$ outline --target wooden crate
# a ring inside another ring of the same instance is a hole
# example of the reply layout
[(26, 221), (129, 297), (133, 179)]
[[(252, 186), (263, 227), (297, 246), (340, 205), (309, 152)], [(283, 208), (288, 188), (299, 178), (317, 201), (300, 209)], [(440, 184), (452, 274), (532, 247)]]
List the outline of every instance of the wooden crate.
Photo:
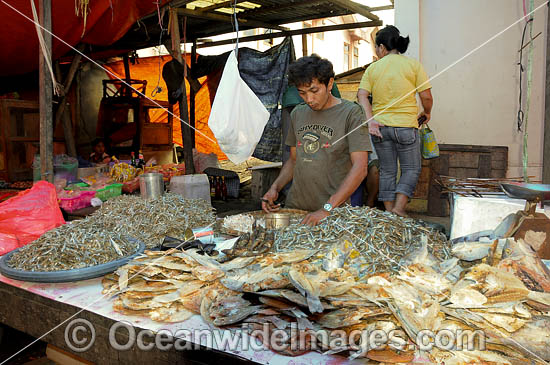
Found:
[(252, 173), (251, 193), (251, 197), (253, 200), (257, 200), (261, 199), (271, 186), (275, 180), (278, 176), (280, 172), (282, 164), (280, 163), (275, 163), (273, 164), (256, 166), (250, 169)]
[(415, 198), (428, 200), (427, 209), (428, 214), (436, 216), (447, 216), (449, 213), (448, 201), (447, 196), (441, 194), (440, 190), (436, 181), (438, 175), (450, 176), (460, 178), (505, 178), (508, 164), (508, 147), (502, 146), (487, 146), (444, 144), (440, 144), (440, 157), (432, 160), (423, 160), (423, 169), (415, 193)]

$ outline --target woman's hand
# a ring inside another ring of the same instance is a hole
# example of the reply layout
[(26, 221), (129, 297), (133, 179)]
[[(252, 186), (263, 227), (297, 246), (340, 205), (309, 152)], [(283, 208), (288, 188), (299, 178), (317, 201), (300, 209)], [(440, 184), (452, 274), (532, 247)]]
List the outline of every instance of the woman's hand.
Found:
[(418, 116), (418, 120), (421, 120), (425, 118), (425, 119), (420, 125), (424, 124), (428, 124), (431, 118), (431, 114), (429, 114), (423, 111)]
[(382, 124), (378, 123), (375, 119), (371, 119), (367, 124), (368, 124), (369, 133), (372, 135), (382, 138), (383, 138), (380, 131), (380, 126), (384, 126)]

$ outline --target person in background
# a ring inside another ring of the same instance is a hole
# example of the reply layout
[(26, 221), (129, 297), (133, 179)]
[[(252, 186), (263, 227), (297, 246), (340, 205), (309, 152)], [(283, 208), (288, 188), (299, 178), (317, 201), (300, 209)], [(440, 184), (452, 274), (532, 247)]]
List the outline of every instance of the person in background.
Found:
[(290, 157), (283, 166), (279, 175), (262, 199), (262, 209), (269, 213), (280, 209), (275, 203), (282, 188), (292, 180), (292, 184), (286, 202), (286, 207), (312, 211), (304, 219), (302, 224), (315, 225), (332, 213), (332, 209), (348, 201), (352, 194), (367, 175), (368, 153), (372, 148), (369, 140), (367, 127), (361, 125), (365, 120), (365, 113), (359, 104), (332, 96), (331, 91), (334, 81), (334, 73), (332, 63), (316, 55), (306, 56), (292, 63), (289, 68), (289, 83), (296, 86), (300, 95), (305, 102), (295, 107), (291, 114), (291, 121), (286, 143), (290, 148)]
[[(358, 100), (365, 110), (370, 134), (380, 162), (380, 183), (379, 200), (383, 201), (386, 210), (401, 216), (407, 216), (405, 209), (408, 198), (412, 197), (421, 171), (421, 155), (418, 129), (421, 123), (426, 123), (430, 121), (433, 102), (429, 80), (420, 62), (401, 54), (408, 49), (409, 37), (403, 38), (396, 26), (387, 26), (377, 33), (375, 41), (378, 60), (367, 68), (362, 78), (358, 92)], [(418, 91), (424, 111), (418, 113), (416, 98)], [(398, 159), (401, 167), (401, 177), (396, 184)], [(372, 94), (372, 105), (367, 98)]]
[(106, 164), (110, 162), (111, 160), (110, 156), (105, 152), (105, 144), (102, 138), (97, 138), (92, 142), (92, 146), (93, 152), (91, 153), (89, 158), (90, 162), (97, 164)]

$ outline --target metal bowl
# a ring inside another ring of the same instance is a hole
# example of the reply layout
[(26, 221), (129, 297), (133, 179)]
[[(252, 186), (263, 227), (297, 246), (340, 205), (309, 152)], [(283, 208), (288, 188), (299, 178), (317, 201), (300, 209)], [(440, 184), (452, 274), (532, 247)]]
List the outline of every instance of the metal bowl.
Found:
[(290, 221), (291, 215), (288, 213), (271, 213), (265, 215), (265, 224), (267, 229), (281, 229), (289, 226), (290, 225)]

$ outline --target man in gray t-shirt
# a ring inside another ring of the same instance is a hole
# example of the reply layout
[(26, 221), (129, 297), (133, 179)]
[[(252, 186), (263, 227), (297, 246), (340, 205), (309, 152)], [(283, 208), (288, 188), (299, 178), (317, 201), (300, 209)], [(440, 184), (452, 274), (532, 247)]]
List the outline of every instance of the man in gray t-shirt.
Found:
[(313, 225), (329, 215), (332, 209), (348, 201), (350, 197), (367, 174), (368, 152), (372, 150), (366, 125), (361, 125), (366, 119), (362, 107), (356, 103), (334, 97), (330, 92), (334, 82), (334, 71), (330, 62), (315, 55), (301, 58), (289, 66), (289, 83), (295, 85), (305, 103), (297, 106), (291, 113), (291, 124), (286, 141), (291, 150), (289, 160), (284, 164), (280, 174), (263, 198), (262, 207), (267, 212), (277, 211), (279, 206), (274, 205), (280, 191), (288, 182), (293, 181), (286, 203), (287, 207), (313, 211), (305, 217), (303, 223)]

